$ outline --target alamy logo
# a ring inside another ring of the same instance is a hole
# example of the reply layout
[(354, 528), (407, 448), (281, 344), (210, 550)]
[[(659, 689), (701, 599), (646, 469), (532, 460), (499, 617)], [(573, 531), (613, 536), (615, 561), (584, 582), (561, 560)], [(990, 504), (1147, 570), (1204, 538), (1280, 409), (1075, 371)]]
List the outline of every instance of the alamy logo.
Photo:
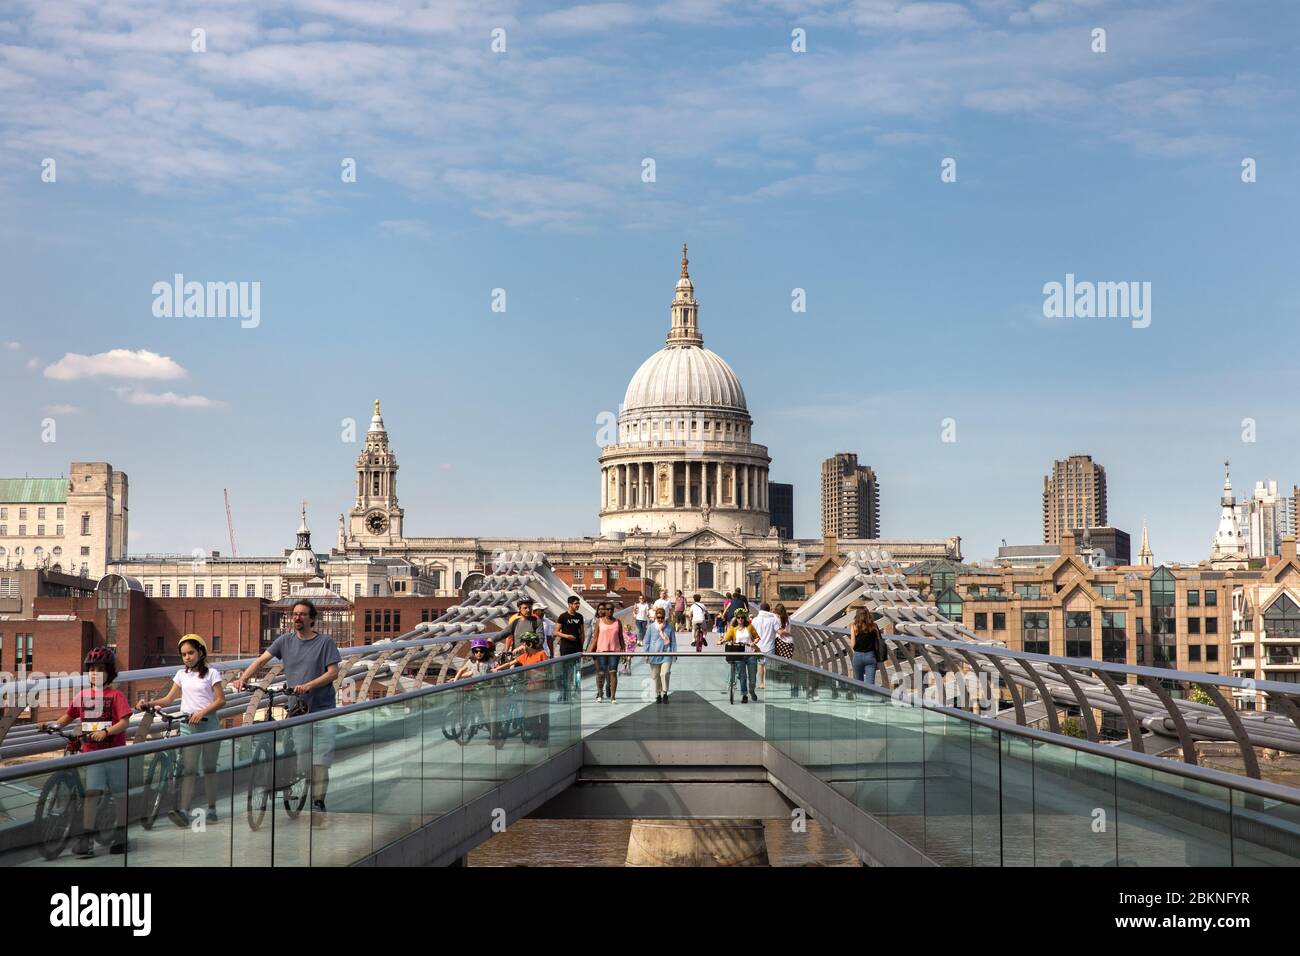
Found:
[(241, 328), (256, 328), (260, 323), (260, 281), (201, 282), (184, 280), (183, 274), (176, 273), (171, 283), (161, 281), (154, 283), (151, 290), (154, 297), (152, 312), (156, 318), (241, 318)]
[(81, 893), (78, 886), (73, 885), (69, 893), (56, 893), (51, 898), (50, 924), (54, 927), (67, 928), (90, 927), (130, 927), (136, 937), (151, 935), (151, 893)]
[(1043, 315), (1047, 318), (1131, 318), (1133, 328), (1147, 328), (1151, 322), (1151, 282), (1097, 282), (1085, 281), (1076, 283), (1074, 274), (1067, 272), (1065, 284), (1054, 281), (1044, 284), (1042, 291), (1044, 296)]

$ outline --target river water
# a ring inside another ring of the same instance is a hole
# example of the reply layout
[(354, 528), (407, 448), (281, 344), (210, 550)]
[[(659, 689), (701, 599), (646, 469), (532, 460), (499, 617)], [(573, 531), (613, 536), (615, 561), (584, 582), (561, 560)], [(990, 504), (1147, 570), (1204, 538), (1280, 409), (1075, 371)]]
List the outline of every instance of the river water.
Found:
[[(625, 864), (631, 827), (631, 820), (559, 820), (526, 818), (510, 824), (507, 830), (470, 852), (468, 862), (470, 866), (621, 866)], [(763, 820), (769, 858), (771, 866), (859, 866), (859, 861), (832, 832), (809, 819), (804, 833), (792, 832), (790, 819)]]

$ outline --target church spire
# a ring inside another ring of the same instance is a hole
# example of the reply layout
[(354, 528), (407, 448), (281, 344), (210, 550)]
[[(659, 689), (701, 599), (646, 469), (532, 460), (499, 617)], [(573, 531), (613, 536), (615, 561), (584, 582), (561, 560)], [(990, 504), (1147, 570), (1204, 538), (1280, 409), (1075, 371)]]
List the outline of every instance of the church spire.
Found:
[(1149, 545), (1147, 522), (1144, 516), (1143, 523), (1138, 565), (1149, 567), (1153, 565), (1153, 555)]
[(1213, 543), (1211, 553), (1211, 562), (1243, 562), (1247, 554), (1235, 507), (1235, 499), (1230, 481), (1229, 462), (1225, 461), (1225, 479), (1221, 501), (1222, 509), (1218, 528)]
[(671, 327), (666, 340), (668, 346), (690, 346), (701, 347), (704, 343), (698, 327), (698, 303), (695, 298), (693, 284), (690, 278), (688, 269), (687, 246), (683, 242), (680, 276), (675, 287), (675, 293), (671, 308)]

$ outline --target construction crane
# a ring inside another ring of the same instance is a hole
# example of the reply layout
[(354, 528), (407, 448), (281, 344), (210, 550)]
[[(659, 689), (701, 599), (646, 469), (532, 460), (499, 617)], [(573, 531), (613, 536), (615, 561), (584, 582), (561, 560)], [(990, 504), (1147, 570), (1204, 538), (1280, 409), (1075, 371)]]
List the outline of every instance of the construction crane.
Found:
[(232, 558), (237, 556), (234, 527), (229, 499), (228, 490), (223, 489), (223, 493), (225, 498), (225, 505)]

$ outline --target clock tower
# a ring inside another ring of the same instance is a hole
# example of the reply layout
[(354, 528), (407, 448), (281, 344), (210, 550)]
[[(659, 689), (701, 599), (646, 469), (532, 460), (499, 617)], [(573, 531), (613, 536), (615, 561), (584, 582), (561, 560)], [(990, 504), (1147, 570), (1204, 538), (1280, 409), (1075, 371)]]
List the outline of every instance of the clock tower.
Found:
[(366, 435), (365, 447), (357, 459), (357, 483), (355, 504), (350, 514), (349, 541), (361, 547), (389, 547), (401, 544), (403, 535), (402, 524), (404, 512), (398, 505), (396, 488), (397, 460), (389, 446), (387, 432), (380, 412), (380, 401), (376, 400), (372, 419)]

